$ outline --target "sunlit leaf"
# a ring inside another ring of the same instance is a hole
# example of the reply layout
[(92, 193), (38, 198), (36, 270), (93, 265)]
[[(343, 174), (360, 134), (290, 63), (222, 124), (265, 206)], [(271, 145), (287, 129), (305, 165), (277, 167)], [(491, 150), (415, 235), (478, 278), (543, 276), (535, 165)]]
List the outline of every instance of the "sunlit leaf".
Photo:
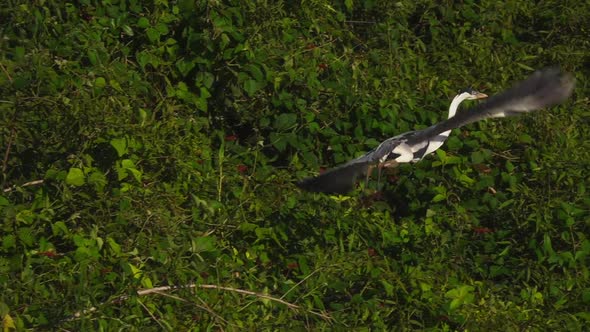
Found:
[(83, 171), (79, 168), (72, 167), (74, 168), (70, 168), (65, 180), (67, 184), (77, 186), (81, 186), (85, 184), (85, 175)]

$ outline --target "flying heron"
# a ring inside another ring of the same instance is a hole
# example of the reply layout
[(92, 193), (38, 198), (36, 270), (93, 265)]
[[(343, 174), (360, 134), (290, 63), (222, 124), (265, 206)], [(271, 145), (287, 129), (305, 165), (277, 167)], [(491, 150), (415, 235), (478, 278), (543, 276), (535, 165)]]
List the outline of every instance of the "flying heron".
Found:
[(296, 184), (305, 191), (341, 194), (345, 194), (353, 189), (356, 180), (360, 175), (368, 174), (373, 167), (393, 167), (401, 163), (416, 162), (437, 149), (444, 143), (451, 130), (478, 121), (489, 118), (513, 116), (542, 109), (563, 102), (572, 94), (575, 83), (574, 77), (570, 74), (562, 72), (559, 68), (552, 67), (537, 71), (524, 80), (516, 84), (511, 88), (490, 98), (486, 101), (452, 116), (461, 101), (457, 99), (461, 94), (454, 99), (449, 110), (449, 118), (437, 124), (421, 130), (407, 132), (388, 139), (369, 152), (340, 166), (329, 170), (317, 176), (304, 179)]

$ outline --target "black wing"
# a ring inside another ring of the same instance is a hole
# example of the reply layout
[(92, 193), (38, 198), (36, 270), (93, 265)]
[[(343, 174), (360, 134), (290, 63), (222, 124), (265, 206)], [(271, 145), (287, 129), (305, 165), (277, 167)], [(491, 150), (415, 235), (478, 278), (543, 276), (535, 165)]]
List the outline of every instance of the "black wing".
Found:
[(367, 173), (370, 162), (358, 162), (356, 163), (348, 163), (329, 170), (315, 177), (309, 177), (297, 183), (297, 186), (309, 192), (318, 192), (340, 194), (345, 194), (353, 189), (357, 178)]

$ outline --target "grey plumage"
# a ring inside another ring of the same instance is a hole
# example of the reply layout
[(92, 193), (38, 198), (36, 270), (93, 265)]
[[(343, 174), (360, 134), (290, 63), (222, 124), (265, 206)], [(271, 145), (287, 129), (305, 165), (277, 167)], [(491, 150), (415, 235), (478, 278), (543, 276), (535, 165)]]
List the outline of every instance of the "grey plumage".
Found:
[(462, 112), (444, 121), (422, 130), (407, 132), (383, 141), (379, 146), (362, 156), (317, 176), (304, 179), (298, 183), (299, 187), (307, 191), (343, 194), (353, 189), (356, 179), (367, 172), (370, 166), (382, 164), (389, 161), (400, 163), (420, 160), (424, 155), (431, 140), (435, 140), (440, 133), (488, 118), (512, 116), (538, 110), (561, 103), (567, 99), (573, 91), (575, 80), (571, 74), (564, 73), (557, 68), (549, 68), (535, 72), (523, 81), (516, 84), (511, 88), (502, 93), (490, 98), (485, 102)]

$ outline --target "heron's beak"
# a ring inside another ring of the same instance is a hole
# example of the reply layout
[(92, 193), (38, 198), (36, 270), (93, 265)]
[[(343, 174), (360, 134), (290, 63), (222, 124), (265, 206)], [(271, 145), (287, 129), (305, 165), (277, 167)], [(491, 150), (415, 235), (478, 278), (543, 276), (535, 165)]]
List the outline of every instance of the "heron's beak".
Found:
[(479, 91), (476, 95), (476, 99), (483, 99), (488, 97), (488, 95), (480, 92)]

